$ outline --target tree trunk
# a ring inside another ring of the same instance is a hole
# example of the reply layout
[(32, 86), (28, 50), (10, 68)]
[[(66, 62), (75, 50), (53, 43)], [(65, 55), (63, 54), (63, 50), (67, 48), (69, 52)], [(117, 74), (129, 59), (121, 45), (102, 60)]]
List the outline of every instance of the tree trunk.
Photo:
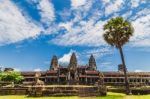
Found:
[(122, 47), (119, 47), (120, 54), (121, 56), (122, 64), (124, 68), (123, 67), (124, 72), (125, 80), (126, 94), (129, 95), (130, 94), (129, 81), (128, 83), (127, 73), (127, 69), (125, 63), (124, 57), (122, 49)]

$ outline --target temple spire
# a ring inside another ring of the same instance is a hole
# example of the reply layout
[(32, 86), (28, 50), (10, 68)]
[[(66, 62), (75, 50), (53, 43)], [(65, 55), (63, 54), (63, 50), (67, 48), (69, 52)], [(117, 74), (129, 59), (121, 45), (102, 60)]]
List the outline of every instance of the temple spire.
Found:
[(77, 66), (77, 59), (75, 53), (72, 53), (70, 60), (69, 67), (70, 68), (74, 70)]
[(52, 70), (57, 70), (58, 68), (58, 61), (57, 56), (54, 55), (52, 58), (50, 68)]
[(93, 55), (91, 55), (89, 61), (89, 66), (90, 70), (96, 70), (96, 63), (95, 59)]

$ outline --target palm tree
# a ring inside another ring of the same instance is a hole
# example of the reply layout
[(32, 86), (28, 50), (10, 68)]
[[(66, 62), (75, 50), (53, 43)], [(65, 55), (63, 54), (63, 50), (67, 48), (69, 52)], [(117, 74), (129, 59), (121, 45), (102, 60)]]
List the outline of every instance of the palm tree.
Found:
[(127, 69), (125, 63), (123, 52), (122, 48), (124, 44), (127, 44), (125, 43), (129, 42), (130, 37), (133, 35), (134, 29), (131, 24), (131, 23), (126, 20), (125, 20), (121, 17), (115, 17), (117, 18), (113, 18), (110, 20), (105, 24), (103, 30), (104, 28), (105, 33), (103, 35), (105, 41), (110, 45), (117, 48), (117, 50), (118, 48), (121, 56), (122, 63), (124, 68), (125, 84), (126, 90), (126, 94), (130, 94), (129, 81), (128, 83), (127, 73)]

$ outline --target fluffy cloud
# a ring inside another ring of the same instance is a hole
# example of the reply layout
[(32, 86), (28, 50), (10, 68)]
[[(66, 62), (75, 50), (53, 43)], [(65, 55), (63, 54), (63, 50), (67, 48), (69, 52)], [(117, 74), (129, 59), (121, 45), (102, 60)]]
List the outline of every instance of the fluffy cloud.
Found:
[(20, 41), (31, 37), (34, 38), (38, 35), (39, 35), (42, 29), (42, 28), (30, 21), (31, 20), (27, 17), (29, 16), (24, 16), (17, 6), (12, 2), (9, 0), (1, 0), (0, 3), (0, 45), (12, 43)]
[[(99, 8), (92, 8), (94, 3), (94, 1), (88, 0), (90, 1), (82, 3), (83, 5), (79, 7), (77, 8), (79, 9), (75, 9), (72, 11), (72, 9), (68, 12), (71, 12), (73, 13), (74, 17), (72, 20), (64, 22), (59, 23), (59, 28), (61, 29), (65, 29), (65, 31), (64, 33), (59, 35), (55, 38), (50, 41), (58, 45), (69, 46), (75, 45), (80, 46), (99, 46), (107, 44), (104, 42), (102, 34), (103, 34), (103, 26), (106, 22), (108, 20), (98, 20), (100, 16), (102, 16), (101, 10), (100, 12), (98, 9)], [(109, 4), (106, 8), (111, 6), (115, 7), (115, 8), (109, 8), (109, 12), (111, 9), (114, 10), (110, 13), (112, 13), (118, 10), (122, 4), (124, 2), (121, 0), (118, 1), (116, 0), (115, 3), (111, 2)], [(89, 18), (86, 20), (83, 19), (87, 17)], [(72, 1), (72, 3), (77, 1), (73, 0)], [(80, 3), (82, 2), (78, 1), (76, 2)], [(109, 3), (105, 1), (104, 1), (102, 2)], [(91, 10), (93, 11), (92, 14), (91, 11)], [(85, 3), (87, 4), (85, 5), (84, 5)], [(90, 15), (87, 13), (90, 13)]]
[(39, 68), (37, 68), (33, 70), (36, 72), (43, 71)]
[(76, 8), (83, 5), (88, 1), (86, 0), (71, 0), (71, 6), (74, 8)]
[[(129, 11), (122, 11), (123, 8), (127, 7), (126, 2), (125, 0), (113, 0), (115, 1), (107, 0), (101, 0), (101, 2), (103, 6), (100, 6), (100, 4), (99, 0), (71, 0), (71, 8), (66, 10), (62, 17), (64, 17), (61, 19), (67, 19), (65, 20), (60, 20), (60, 22), (56, 23), (55, 24), (56, 13), (53, 5), (50, 0), (27, 0), (36, 4), (36, 7), (39, 11), (41, 18), (41, 22), (37, 22), (41, 25), (38, 25), (25, 14), (23, 15), (20, 9), (20, 6), (19, 8), (12, 2), (8, 0), (2, 0), (0, 3), (0, 45), (5, 44), (17, 42), (28, 38), (34, 38), (38, 36), (41, 32), (41, 30), (44, 35), (46, 34), (57, 33), (59, 34), (52, 38), (50, 42), (58, 45), (69, 46), (102, 46), (107, 44), (104, 41), (102, 36), (103, 32), (103, 26), (109, 19), (113, 17), (122, 15), (123, 17), (128, 18), (132, 23), (135, 29), (135, 33), (131, 40), (131, 41), (130, 45), (135, 46), (150, 46), (149, 42), (150, 36), (150, 22), (149, 24), (150, 18), (150, 10), (149, 6), (147, 6), (146, 7), (146, 3), (148, 5), (149, 1), (143, 0), (138, 0), (135, 2), (131, 1), (131, 10)], [(141, 4), (145, 4), (145, 7), (144, 9), (141, 5)], [(42, 24), (45, 24), (47, 28), (45, 29)], [(136, 9), (139, 7), (141, 9)]]
[(88, 56), (92, 54), (97, 58), (100, 58), (106, 55), (114, 53), (113, 52), (112, 48), (110, 51), (110, 47), (96, 47), (98, 48), (94, 48), (83, 51), (82, 55), (83, 54), (88, 55)]
[(105, 5), (111, 2), (111, 0), (110, 0), (101, 0), (104, 6), (107, 6)]
[[(52, 4), (49, 0), (28, 0), (29, 3), (33, 3), (36, 4), (36, 7), (39, 11), (41, 18), (41, 22), (43, 23), (38, 22), (38, 24), (27, 15), (26, 14), (22, 12), (21, 8), (14, 4), (15, 3), (9, 0), (3, 0), (1, 1), (0, 2), (0, 45), (9, 44), (9, 43), (13, 43), (24, 40), (25, 39), (31, 38), (35, 38), (42, 32), (45, 34), (49, 34), (55, 31), (56, 31), (57, 28), (51, 28), (56, 24), (51, 25), (52, 23), (55, 19), (55, 13), (54, 8)], [(45, 25), (50, 26), (48, 28), (44, 29), (44, 28)], [(42, 24), (46, 24), (43, 26), (42, 25)], [(56, 25), (55, 27), (57, 27)]]
[(105, 44), (102, 36), (103, 31), (102, 30), (103, 26), (105, 22), (100, 21), (95, 24), (93, 23), (95, 22), (94, 19), (92, 19), (88, 21), (81, 21), (79, 22), (79, 26), (73, 26), (74, 22), (62, 23), (60, 24), (61, 28), (64, 28), (68, 31), (65, 34), (61, 35), (51, 41), (59, 45), (66, 45), (64, 46), (73, 45), (80, 45), (95, 46), (103, 45)]
[(14, 71), (18, 71), (16, 72), (22, 71), (18, 68), (14, 68)]
[(51, 24), (52, 20), (53, 22), (55, 18), (55, 15), (54, 11), (55, 13), (54, 8), (51, 2), (48, 1), (50, 0), (40, 0), (39, 2), (38, 9), (40, 10), (41, 18), (42, 16), (41, 20), (43, 23), (47, 23), (48, 25)]
[(73, 52), (76, 52), (72, 50), (70, 50), (70, 52), (66, 54), (65, 53), (62, 57), (58, 59), (59, 63), (64, 64), (69, 63), (70, 59), (71, 56)]
[[(102, 0), (103, 4), (105, 4), (104, 9), (105, 9), (105, 13), (101, 13), (101, 10), (97, 10), (100, 8), (93, 8), (94, 0), (91, 5), (86, 8), (89, 8), (85, 10), (85, 14), (83, 14), (83, 12), (82, 8), (86, 7), (85, 6), (85, 5), (78, 7), (81, 9), (78, 9), (72, 10), (79, 13), (74, 13), (75, 17), (72, 20), (63, 22), (60, 23), (59, 26), (60, 29), (65, 29), (65, 31), (61, 34), (59, 35), (55, 38), (51, 40), (54, 43), (58, 45), (69, 46), (97, 46), (106, 45), (106, 43), (104, 41), (102, 36), (103, 32), (103, 26), (110, 18), (122, 15), (124, 18), (128, 18), (132, 23), (135, 30), (134, 36), (131, 39), (132, 43), (131, 41), (130, 45), (135, 46), (149, 46), (150, 44), (147, 42), (149, 42), (150, 34), (149, 36), (150, 31), (149, 17), (149, 8), (145, 6), (145, 8), (143, 9), (139, 9), (139, 10), (135, 12), (136, 8), (132, 8), (130, 11), (122, 12), (121, 13), (122, 9), (126, 7), (125, 1), (123, 0), (117, 0), (113, 1), (107, 0)], [(145, 0), (143, 1), (139, 1), (138, 5), (136, 6), (141, 6), (139, 5), (145, 3)], [(104, 16), (109, 18), (105, 19), (99, 19), (100, 16), (104, 17)], [(84, 20), (84, 17), (86, 17), (89, 19)], [(111, 17), (108, 15), (113, 14)], [(89, 13), (90, 13), (90, 15), (86, 14)], [(89, 0), (87, 3), (90, 2)], [(131, 7), (133, 6), (131, 5), (130, 5)], [(92, 13), (90, 12), (93, 11)]]
[(141, 0), (131, 0), (131, 3), (132, 7), (137, 7), (139, 4)]
[(141, 70), (136, 70), (133, 72), (144, 72)]
[(114, 2), (110, 2), (108, 6), (105, 7), (105, 15), (113, 14), (114, 13), (120, 10), (123, 6), (124, 1), (122, 0), (115, 0)]
[(146, 0), (131, 0), (131, 7), (134, 7), (132, 8), (137, 7), (142, 3), (146, 3)]
[(150, 22), (149, 24), (150, 18), (150, 14), (143, 16), (137, 19), (133, 22), (133, 26), (135, 29), (135, 33), (131, 40), (132, 41), (132, 45), (135, 46), (140, 46), (138, 47), (142, 46), (140, 47), (149, 46), (150, 48), (150, 43), (149, 45), (150, 39)]

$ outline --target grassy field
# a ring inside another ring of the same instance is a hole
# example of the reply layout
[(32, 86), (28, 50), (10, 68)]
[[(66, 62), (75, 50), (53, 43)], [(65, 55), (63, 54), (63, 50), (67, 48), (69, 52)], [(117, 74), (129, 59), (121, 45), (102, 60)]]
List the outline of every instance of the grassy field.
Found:
[(115, 93), (108, 92), (108, 95), (104, 97), (92, 97), (86, 98), (73, 96), (71, 97), (47, 97), (35, 98), (23, 96), (16, 96), (18, 95), (14, 96), (0, 96), (0, 99), (150, 99), (150, 95), (134, 95), (126, 96), (125, 94)]

